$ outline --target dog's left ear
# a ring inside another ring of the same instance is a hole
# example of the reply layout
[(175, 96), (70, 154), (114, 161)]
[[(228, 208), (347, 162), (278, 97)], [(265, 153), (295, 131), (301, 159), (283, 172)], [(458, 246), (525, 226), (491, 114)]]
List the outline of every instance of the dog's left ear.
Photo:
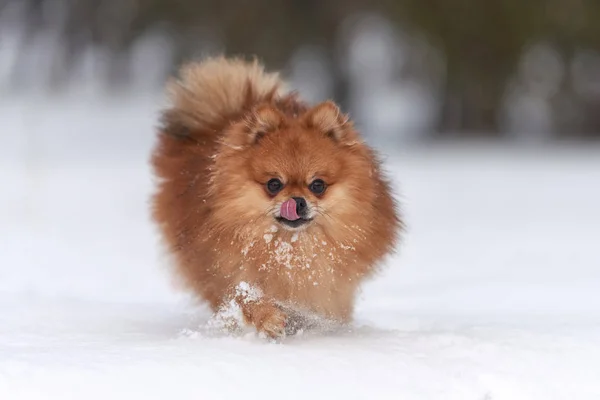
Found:
[(336, 142), (344, 145), (349, 146), (359, 143), (360, 139), (352, 124), (348, 115), (342, 113), (336, 104), (330, 100), (317, 105), (307, 112), (305, 119), (305, 124), (308, 129), (316, 129)]

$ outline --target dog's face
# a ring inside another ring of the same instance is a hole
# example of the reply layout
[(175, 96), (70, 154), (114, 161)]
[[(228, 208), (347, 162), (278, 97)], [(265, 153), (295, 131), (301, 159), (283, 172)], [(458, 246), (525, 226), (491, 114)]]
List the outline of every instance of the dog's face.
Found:
[(255, 154), (249, 159), (249, 172), (255, 184), (251, 197), (255, 199), (255, 204), (283, 228), (290, 230), (299, 230), (307, 228), (314, 223), (322, 223), (330, 216), (334, 202), (342, 200), (337, 198), (343, 192), (344, 178), (340, 175), (345, 163), (336, 153), (335, 144), (296, 127), (282, 130), (272, 135), (263, 137), (262, 142), (255, 150)]
[(236, 224), (251, 229), (256, 228), (264, 230), (274, 225), (290, 231), (308, 230), (318, 228), (334, 234), (337, 229), (350, 230), (362, 227), (368, 222), (361, 219), (362, 215), (369, 215), (377, 189), (370, 157), (351, 124), (332, 103), (327, 102), (317, 106), (302, 115), (290, 118), (271, 108), (262, 108), (255, 111), (250, 118), (231, 127), (224, 137), (222, 148), (216, 159), (213, 181), (214, 195), (221, 204), (216, 214), (222, 224)]

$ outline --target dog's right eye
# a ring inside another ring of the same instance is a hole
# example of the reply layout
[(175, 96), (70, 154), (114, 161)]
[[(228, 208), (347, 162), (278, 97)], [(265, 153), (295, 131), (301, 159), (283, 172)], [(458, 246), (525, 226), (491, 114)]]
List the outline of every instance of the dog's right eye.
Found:
[(275, 178), (273, 178), (267, 182), (267, 189), (270, 194), (275, 195), (280, 192), (283, 188), (283, 184), (279, 179)]

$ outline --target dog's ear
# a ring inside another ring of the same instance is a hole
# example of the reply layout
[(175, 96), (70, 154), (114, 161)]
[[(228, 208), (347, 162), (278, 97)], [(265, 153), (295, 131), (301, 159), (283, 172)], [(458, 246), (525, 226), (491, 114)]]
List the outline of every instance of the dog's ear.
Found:
[(249, 137), (250, 143), (256, 143), (266, 134), (281, 128), (284, 121), (284, 116), (277, 110), (269, 106), (262, 106), (255, 111), (246, 122), (246, 124), (249, 130)]
[(310, 129), (314, 129), (319, 131), (336, 142), (348, 146), (359, 143), (359, 138), (348, 115), (342, 113), (336, 104), (331, 101), (326, 101), (317, 105), (308, 111), (305, 117), (305, 126)]
[(225, 136), (225, 143), (231, 147), (238, 148), (244, 148), (250, 145), (256, 144), (264, 136), (269, 133), (280, 129), (283, 125), (285, 119), (282, 113), (270, 106), (265, 105), (258, 108), (247, 117), (242, 123), (234, 125), (231, 129)]

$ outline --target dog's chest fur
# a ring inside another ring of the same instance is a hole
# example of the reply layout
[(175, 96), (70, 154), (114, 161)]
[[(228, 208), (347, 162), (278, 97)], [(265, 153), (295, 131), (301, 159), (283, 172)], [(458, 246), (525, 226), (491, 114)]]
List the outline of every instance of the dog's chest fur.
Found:
[(305, 231), (291, 232), (271, 227), (262, 235), (249, 237), (233, 243), (238, 255), (230, 254), (228, 258), (230, 263), (230, 279), (240, 282), (255, 282), (267, 296), (284, 303), (344, 319), (350, 311), (353, 295), (362, 275), (356, 267), (357, 259), (353, 245), (333, 242), (318, 232)]

